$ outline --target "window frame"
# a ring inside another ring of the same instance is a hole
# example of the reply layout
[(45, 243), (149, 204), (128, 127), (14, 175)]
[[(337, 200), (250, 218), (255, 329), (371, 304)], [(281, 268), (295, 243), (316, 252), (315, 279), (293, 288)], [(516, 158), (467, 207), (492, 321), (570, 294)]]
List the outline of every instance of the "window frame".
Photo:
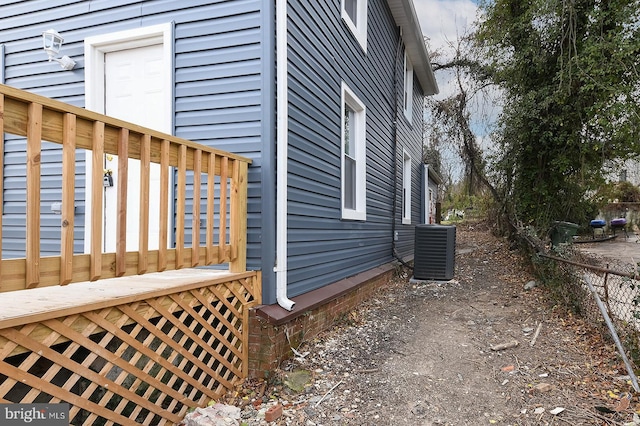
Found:
[[(341, 125), (341, 149), (340, 153), (341, 163), (341, 218), (345, 220), (358, 220), (362, 221), (366, 220), (366, 106), (343, 81), (341, 87), (341, 111), (340, 115)], [(355, 191), (355, 208), (348, 208), (345, 206), (347, 197), (346, 155), (345, 151), (347, 142), (345, 124), (345, 116), (346, 106), (354, 112), (354, 128), (351, 129), (354, 141), (353, 147), (355, 151), (352, 157), (355, 161), (355, 183), (353, 187)]]
[(347, 0), (341, 0), (341, 17), (350, 30), (354, 35), (360, 46), (366, 54), (367, 50), (367, 16), (368, 0), (353, 0), (356, 5), (356, 16), (355, 23), (345, 7)]
[(412, 176), (411, 155), (407, 151), (403, 149), (403, 165), (402, 172), (403, 170), (402, 181), (402, 224), (411, 224), (412, 212)]
[(413, 83), (414, 77), (413, 66), (409, 58), (405, 49), (404, 55), (403, 70), (404, 77), (403, 94), (403, 110), (405, 117), (410, 123), (412, 122), (413, 108)]

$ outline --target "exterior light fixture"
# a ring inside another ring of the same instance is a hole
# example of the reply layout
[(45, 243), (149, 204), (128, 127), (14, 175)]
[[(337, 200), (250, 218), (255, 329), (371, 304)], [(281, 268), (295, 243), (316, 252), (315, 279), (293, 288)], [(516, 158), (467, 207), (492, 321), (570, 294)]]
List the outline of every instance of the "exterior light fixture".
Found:
[(64, 40), (58, 32), (52, 29), (42, 32), (43, 42), (43, 47), (49, 58), (49, 62), (54, 61), (58, 62), (64, 70), (72, 70), (76, 64), (71, 58), (65, 55), (60, 58), (56, 58)]

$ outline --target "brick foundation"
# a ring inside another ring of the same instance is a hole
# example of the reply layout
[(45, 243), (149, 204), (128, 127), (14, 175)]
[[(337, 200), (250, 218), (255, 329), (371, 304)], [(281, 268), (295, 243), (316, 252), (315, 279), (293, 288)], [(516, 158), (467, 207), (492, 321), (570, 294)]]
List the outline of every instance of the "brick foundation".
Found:
[(282, 361), (292, 356), (291, 347), (297, 348), (303, 341), (312, 339), (321, 332), (328, 329), (337, 321), (387, 285), (395, 272), (395, 265), (389, 264), (349, 278), (291, 299), (296, 303), (291, 313), (276, 305), (262, 305), (251, 309), (249, 316), (249, 377), (267, 378), (269, 372), (277, 368)]

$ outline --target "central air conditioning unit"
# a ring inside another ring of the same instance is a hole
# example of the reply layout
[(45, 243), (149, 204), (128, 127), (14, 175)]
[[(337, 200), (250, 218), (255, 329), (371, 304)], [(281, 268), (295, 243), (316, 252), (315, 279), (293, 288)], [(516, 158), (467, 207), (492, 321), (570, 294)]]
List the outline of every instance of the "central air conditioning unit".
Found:
[(450, 280), (454, 277), (456, 227), (433, 224), (424, 224), (415, 226), (415, 245), (414, 268), (414, 278), (420, 280)]

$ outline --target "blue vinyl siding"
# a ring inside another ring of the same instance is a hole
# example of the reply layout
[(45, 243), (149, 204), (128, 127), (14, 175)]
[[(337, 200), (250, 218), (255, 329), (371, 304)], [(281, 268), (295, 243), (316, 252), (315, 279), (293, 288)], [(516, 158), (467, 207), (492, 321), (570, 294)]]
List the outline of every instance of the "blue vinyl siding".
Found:
[[(412, 217), (416, 224), (419, 219), (420, 197), (420, 161), (422, 153), (422, 97), (419, 85), (416, 80), (413, 126), (408, 123), (399, 109), (398, 118), (398, 145), (395, 151), (399, 169), (394, 170), (393, 122), (395, 105), (401, 109), (401, 96), (396, 97), (394, 91), (403, 89), (394, 85), (394, 66), (401, 82), (402, 62), (396, 59), (399, 34), (385, 0), (368, 0), (368, 44), (366, 55), (341, 19), (339, 2), (327, 0), (314, 1), (290, 0), (289, 5), (289, 216), (288, 220), (289, 232), (289, 295), (294, 296), (392, 261), (393, 199), (397, 201), (395, 230), (399, 233), (398, 254), (409, 258), (413, 252), (413, 225), (401, 225), (400, 208), (402, 179), (394, 180), (394, 173), (401, 175), (402, 149), (412, 156), (413, 179), (412, 186)], [(343, 80), (367, 107), (367, 218), (365, 222), (341, 220), (340, 123), (340, 88)], [(394, 183), (400, 186), (396, 194)]]
[[(26, 220), (26, 193), (25, 166), (26, 161), (25, 142), (23, 138), (8, 136), (5, 141), (5, 168), (3, 218), (3, 257), (8, 258), (25, 256)], [(41, 156), (41, 185), (40, 204), (42, 235), (40, 243), (42, 255), (59, 254), (61, 237), (60, 216), (51, 211), (51, 204), (61, 201), (61, 195), (62, 177), (60, 173), (60, 166), (62, 159), (62, 153), (57, 144), (43, 142)], [(75, 187), (76, 201), (84, 197), (84, 168), (76, 169)], [(74, 246), (75, 251), (82, 251), (82, 235), (78, 234)], [(76, 202), (76, 212), (83, 212), (83, 206), (82, 202)]]
[[(249, 184), (249, 267), (260, 268), (261, 213), (263, 206), (260, 191), (264, 89), (263, 78), (271, 78), (262, 72), (265, 44), (271, 45), (271, 40), (262, 36), (264, 21), (270, 17), (263, 8), (271, 3), (266, 0), (240, 0), (232, 1), (210, 0), (97, 0), (29, 0), (3, 4), (0, 19), (0, 44), (4, 45), (3, 66), (2, 72), (8, 85), (79, 106), (84, 108), (84, 38), (169, 22), (175, 23), (174, 61), (175, 105), (174, 135), (257, 159), (250, 169)], [(25, 213), (24, 181), (25, 171), (24, 141), (7, 136), (3, 229), (3, 257), (24, 257)], [(43, 189), (41, 211), (42, 254), (49, 255), (59, 254), (60, 216), (50, 213), (51, 202), (61, 200), (60, 147), (49, 147), (42, 163)], [(71, 57), (78, 63), (73, 71), (63, 71), (57, 64), (48, 62), (41, 46), (41, 32), (52, 27), (65, 37), (62, 53)], [(82, 252), (84, 228), (84, 156), (78, 151), (77, 156), (76, 205), (76, 251)]]
[[(339, 0), (289, 0), (288, 5), (289, 105), (288, 210), (289, 296), (295, 296), (392, 261), (393, 230), (398, 231), (397, 254), (412, 257), (414, 226), (401, 224), (402, 149), (412, 156), (412, 220), (417, 224), (420, 216), (420, 162), (422, 154), (422, 89), (415, 79), (413, 119), (409, 124), (402, 112), (402, 56), (400, 33), (385, 0), (368, 0), (368, 43), (366, 55), (341, 18)], [(2, 71), (6, 84), (79, 106), (84, 107), (84, 38), (163, 23), (174, 22), (174, 132), (177, 136), (247, 156), (254, 161), (249, 170), (248, 229), (248, 268), (263, 270), (263, 303), (275, 303), (275, 150), (275, 5), (273, 0), (183, 0), (28, 0), (3, 5), (0, 20), (0, 45), (4, 46)], [(367, 107), (367, 221), (341, 221), (341, 116), (341, 84), (343, 80)], [(9, 135), (5, 149), (5, 181), (3, 231), (3, 255), (24, 255), (24, 187), (25, 165), (24, 142)], [(59, 147), (47, 147), (41, 170), (48, 183), (43, 191), (42, 216), (43, 252), (59, 253), (59, 217), (50, 213), (50, 203), (60, 199)], [(48, 62), (41, 47), (40, 32), (49, 28), (57, 29), (65, 39), (62, 52), (78, 62), (74, 71), (62, 71), (57, 64)], [(84, 229), (84, 156), (78, 154), (76, 189), (76, 250), (81, 252)]]

